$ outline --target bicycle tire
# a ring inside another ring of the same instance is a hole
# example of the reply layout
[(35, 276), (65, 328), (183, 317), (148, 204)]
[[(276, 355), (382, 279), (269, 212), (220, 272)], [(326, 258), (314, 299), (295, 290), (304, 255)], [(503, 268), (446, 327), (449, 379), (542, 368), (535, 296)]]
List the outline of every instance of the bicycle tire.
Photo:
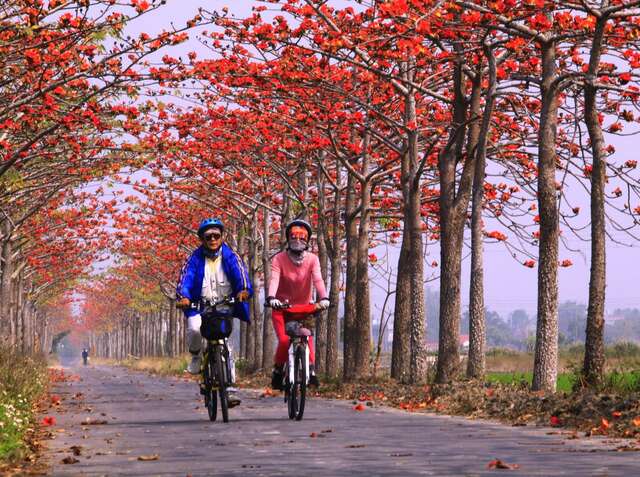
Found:
[(203, 373), (204, 373), (203, 379), (205, 388), (204, 399), (210, 421), (215, 421), (217, 417), (217, 395), (216, 390), (213, 385), (214, 379), (213, 380), (215, 370), (212, 353), (208, 352), (206, 356), (206, 360)]
[(298, 393), (297, 401), (297, 411), (295, 417), (296, 420), (300, 421), (303, 416), (305, 407), (307, 379), (306, 372), (306, 365), (305, 346), (298, 346), (295, 355), (294, 366), (296, 385), (295, 391)]
[(292, 382), (290, 378), (291, 371), (289, 366), (287, 366), (286, 371), (287, 371), (286, 386), (286, 397), (288, 412), (288, 417), (293, 420), (296, 416), (298, 407), (297, 396), (295, 392), (295, 377)]
[(229, 423), (228, 406), (227, 381), (226, 368), (223, 358), (221, 346), (215, 346), (215, 356), (218, 391), (220, 399), (220, 404), (223, 422)]

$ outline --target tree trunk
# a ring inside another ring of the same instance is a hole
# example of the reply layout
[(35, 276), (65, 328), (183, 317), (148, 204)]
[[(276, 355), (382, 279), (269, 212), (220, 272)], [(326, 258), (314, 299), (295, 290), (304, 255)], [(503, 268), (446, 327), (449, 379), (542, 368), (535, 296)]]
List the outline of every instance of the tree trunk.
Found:
[(409, 382), (411, 359), (411, 340), (406, 338), (410, 336), (411, 322), (410, 279), (408, 262), (409, 256), (410, 243), (409, 222), (405, 220), (403, 226), (403, 232), (400, 252), (397, 267), (396, 292), (394, 310), (391, 373), (391, 377), (403, 382)]
[[(260, 309), (259, 296), (256, 292), (251, 299), (251, 307), (252, 323), (250, 327), (251, 341), (250, 367), (253, 371), (261, 368), (262, 362), (262, 337), (263, 333), (262, 314)], [(257, 211), (252, 216), (250, 232), (248, 256), (249, 277), (252, 283), (257, 283), (259, 264), (258, 250)]]
[(606, 244), (605, 201), (606, 166), (605, 142), (601, 126), (598, 118), (596, 78), (602, 52), (602, 44), (607, 18), (600, 17), (597, 21), (590, 56), (588, 76), (585, 86), (585, 119), (589, 135), (593, 157), (592, 161), (590, 206), (591, 220), (591, 263), (589, 287), (589, 298), (583, 370), (583, 377), (586, 385), (597, 388), (603, 382), (605, 361), (604, 348), (604, 319), (606, 276)]
[(355, 366), (355, 362), (357, 346), (357, 335), (355, 326), (356, 320), (356, 296), (359, 291), (354, 287), (357, 277), (357, 240), (358, 236), (357, 232), (356, 213), (356, 180), (351, 174), (348, 176), (347, 195), (347, 200), (345, 218), (345, 231), (347, 248), (346, 271), (346, 287), (344, 307), (343, 364), (343, 378), (349, 382), (356, 373)]
[(333, 377), (338, 376), (339, 371), (338, 356), (339, 339), (338, 332), (338, 315), (340, 295), (340, 282), (342, 275), (342, 261), (340, 223), (341, 197), (341, 176), (342, 172), (340, 163), (336, 161), (336, 188), (334, 197), (332, 221), (332, 235), (326, 237), (327, 241), (327, 249), (330, 253), (330, 266), (331, 264), (329, 297), (331, 304), (327, 316), (326, 359), (326, 364), (325, 371), (327, 375)]
[[(456, 195), (456, 165), (461, 159), (465, 135), (464, 130), (467, 106), (465, 96), (461, 60), (457, 59), (454, 72), (454, 116), (448, 145), (439, 157), (440, 189), (440, 252), (441, 271), (439, 343), (436, 382), (447, 383), (454, 379), (458, 373), (460, 365), (459, 350), (461, 259), (465, 221), (472, 181), (467, 185), (463, 183), (465, 170)], [(469, 156), (464, 168), (473, 166), (473, 160)]]
[[(263, 336), (262, 340), (263, 344), (262, 364), (262, 368), (267, 370), (271, 367), (274, 355), (275, 348), (274, 344), (275, 338), (275, 334), (273, 328), (271, 316), (271, 307), (263, 307), (263, 325), (262, 330)], [(262, 255), (264, 295), (265, 301), (268, 294), (268, 288), (271, 274), (270, 251), (270, 216), (269, 211), (265, 208), (263, 212), (263, 240)]]
[[(324, 176), (319, 173), (317, 177), (318, 205), (317, 213), (318, 217), (318, 225), (316, 233), (318, 249), (318, 254), (322, 275), (325, 285), (327, 284), (328, 272), (328, 260), (329, 258), (327, 244), (327, 230), (325, 216), (326, 212), (325, 185)], [(315, 369), (318, 374), (325, 372), (327, 344), (327, 311), (323, 311), (317, 314), (315, 330)], [(323, 161), (323, 156), (318, 160)]]
[(537, 328), (532, 389), (537, 390), (555, 391), (557, 376), (558, 342), (558, 285), (557, 281), (558, 257), (559, 218), (555, 184), (557, 116), (558, 109), (557, 86), (554, 81), (557, 80), (555, 42), (542, 43), (542, 66), (541, 107), (539, 133), (538, 182), (538, 205), (540, 221), (538, 284)]
[[(408, 257), (410, 305), (410, 340), (411, 350), (409, 368), (409, 383), (419, 383), (425, 378), (427, 369), (427, 361), (425, 337), (424, 266), (422, 231), (420, 175), (418, 149), (418, 133), (412, 130), (408, 134), (408, 149), (407, 154), (409, 174), (403, 178), (408, 182), (403, 187), (403, 194), (405, 202), (405, 220), (409, 225), (409, 250)], [(411, 88), (405, 99), (405, 125), (416, 124), (417, 120), (415, 94)], [(415, 73), (415, 65), (411, 61), (407, 66), (406, 74), (408, 79), (413, 80)]]
[[(353, 287), (347, 287), (349, 292), (355, 294), (356, 298), (355, 303), (356, 311), (354, 323), (355, 343), (356, 349), (351, 373), (347, 378), (352, 379), (368, 375), (370, 371), (371, 335), (371, 321), (369, 277), (368, 273), (369, 263), (368, 253), (369, 249), (371, 192), (371, 184), (370, 179), (360, 183), (360, 217), (358, 230), (356, 268), (356, 279)], [(363, 141), (363, 152), (362, 171), (363, 175), (367, 175), (369, 167), (369, 136), (367, 132)]]
[(177, 349), (176, 344), (178, 336), (177, 333), (177, 310), (175, 304), (175, 299), (169, 299), (169, 308), (168, 312), (169, 316), (168, 344), (168, 353), (170, 357), (175, 357), (177, 354)]
[(6, 220), (1, 223), (2, 229), (2, 241), (1, 245), (2, 261), (2, 275), (0, 281), (0, 345), (7, 345), (13, 342), (12, 336), (10, 308), (12, 293), (12, 281), (11, 276), (13, 272), (13, 268), (12, 243), (11, 238), (12, 230), (10, 221)]
[[(477, 143), (475, 151), (475, 166), (472, 199), (472, 244), (469, 317), (469, 352), (466, 375), (470, 378), (482, 378), (485, 373), (486, 361), (485, 357), (486, 337), (483, 272), (483, 238), (482, 215), (484, 203), (484, 190), (486, 159), (486, 149), (491, 123), (496, 87), (496, 63), (492, 48), (485, 43), (484, 51), (488, 61), (489, 73), (489, 86), (485, 96), (485, 104), (481, 126), (477, 132), (477, 137), (469, 142)], [(472, 111), (480, 111), (480, 91), (481, 85), (475, 83), (472, 101)], [(479, 83), (483, 79), (479, 70), (475, 79)], [(476, 129), (472, 125), (470, 136), (476, 136)], [(473, 147), (469, 153), (474, 153)]]

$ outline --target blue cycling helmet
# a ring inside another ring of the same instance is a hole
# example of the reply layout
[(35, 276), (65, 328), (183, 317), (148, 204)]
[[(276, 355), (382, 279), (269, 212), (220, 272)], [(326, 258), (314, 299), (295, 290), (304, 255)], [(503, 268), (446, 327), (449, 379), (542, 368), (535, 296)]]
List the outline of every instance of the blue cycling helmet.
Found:
[(219, 228), (224, 233), (224, 224), (220, 219), (214, 218), (203, 219), (198, 228), (197, 234), (201, 239), (205, 231), (210, 228)]

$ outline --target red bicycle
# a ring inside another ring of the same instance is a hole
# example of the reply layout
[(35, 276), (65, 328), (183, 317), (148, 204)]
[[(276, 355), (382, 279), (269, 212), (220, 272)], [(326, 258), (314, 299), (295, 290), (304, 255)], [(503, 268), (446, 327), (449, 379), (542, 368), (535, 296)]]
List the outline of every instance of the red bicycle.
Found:
[(314, 303), (305, 305), (286, 305), (282, 308), (285, 320), (285, 331), (290, 338), (289, 355), (284, 374), (284, 399), (287, 404), (289, 419), (301, 420), (304, 413), (307, 387), (310, 374), (309, 368), (310, 360), (308, 341), (311, 335), (314, 322), (313, 317), (318, 311)]

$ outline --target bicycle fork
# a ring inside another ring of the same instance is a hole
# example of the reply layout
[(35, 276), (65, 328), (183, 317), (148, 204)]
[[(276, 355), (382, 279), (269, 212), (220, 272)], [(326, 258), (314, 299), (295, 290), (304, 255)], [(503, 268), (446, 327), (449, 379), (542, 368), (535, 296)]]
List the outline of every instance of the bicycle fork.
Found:
[[(297, 342), (296, 344), (292, 344), (289, 348), (288, 357), (288, 363), (289, 381), (292, 385), (296, 382), (295, 375), (295, 351), (299, 345)], [(309, 364), (310, 353), (308, 344), (304, 347), (305, 351), (305, 369), (306, 385), (309, 381)]]

